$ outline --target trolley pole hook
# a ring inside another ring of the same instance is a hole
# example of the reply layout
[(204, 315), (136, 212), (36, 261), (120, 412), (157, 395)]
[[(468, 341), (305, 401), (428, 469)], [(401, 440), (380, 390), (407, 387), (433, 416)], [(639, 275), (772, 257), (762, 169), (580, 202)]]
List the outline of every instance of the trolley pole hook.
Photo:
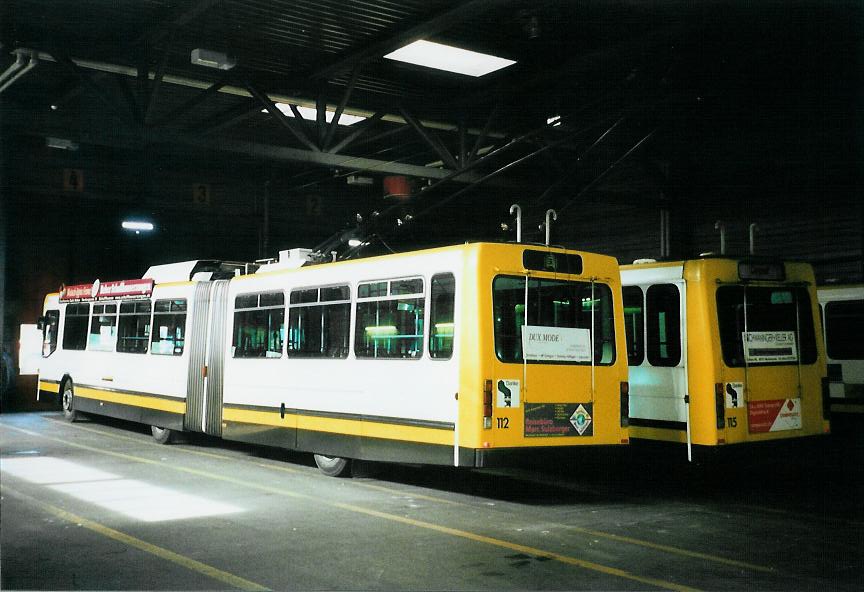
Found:
[(510, 208), (509, 212), (512, 216), (515, 210), (516, 215), (517, 233), (516, 242), (521, 244), (522, 228), (522, 208), (517, 204), (513, 204)]
[(553, 209), (549, 209), (546, 211), (544, 224), (545, 232), (545, 242), (546, 246), (550, 246), (551, 221), (553, 220), (557, 221), (557, 212)]
[(726, 251), (725, 230), (725, 224), (720, 220), (715, 222), (714, 228), (720, 231), (720, 254), (724, 256)]
[(749, 252), (751, 256), (755, 254), (755, 233), (759, 230), (758, 223), (751, 223), (749, 226)]

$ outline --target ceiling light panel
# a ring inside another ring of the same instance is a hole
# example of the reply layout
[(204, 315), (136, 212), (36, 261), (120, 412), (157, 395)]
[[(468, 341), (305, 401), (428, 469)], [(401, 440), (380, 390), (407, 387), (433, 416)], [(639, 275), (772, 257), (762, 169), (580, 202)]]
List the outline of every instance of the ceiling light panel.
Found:
[[(340, 115), (339, 122), (340, 125), (352, 125), (366, 119), (366, 117), (351, 115), (344, 112)], [(304, 119), (314, 121), (317, 119), (317, 109), (303, 106), (295, 106)], [(285, 115), (293, 118), (294, 114), (289, 104), (281, 103), (276, 103), (276, 107)], [(332, 122), (335, 112), (328, 110), (325, 113), (325, 119), (327, 123)], [(262, 113), (268, 110), (262, 109)]]
[(516, 63), (512, 60), (424, 40), (418, 40), (384, 56), (384, 58), (471, 76), (479, 77), (501, 69)]

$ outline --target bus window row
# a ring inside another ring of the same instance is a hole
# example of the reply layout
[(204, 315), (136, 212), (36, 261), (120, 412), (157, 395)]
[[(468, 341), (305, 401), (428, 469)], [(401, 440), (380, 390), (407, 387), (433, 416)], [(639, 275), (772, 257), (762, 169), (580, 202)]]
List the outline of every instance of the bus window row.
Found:
[[(816, 348), (809, 296), (805, 288), (792, 287), (746, 287), (736, 285), (718, 287), (716, 297), (720, 344), (725, 364), (729, 367), (742, 367), (746, 365), (776, 363), (772, 362), (753, 362), (746, 359), (742, 335), (757, 332), (784, 332), (795, 333), (797, 341), (795, 357), (804, 365), (816, 362)], [(679, 289), (675, 284), (654, 284), (644, 290), (638, 286), (623, 286), (623, 298), (629, 366), (641, 366), (645, 360), (652, 367), (674, 367), (680, 364), (682, 355), (681, 300)]]
[[(180, 356), (184, 351), (187, 304), (185, 299), (166, 299), (154, 301), (140, 300), (104, 303), (75, 303), (66, 305), (63, 329), (62, 349), (129, 353)], [(46, 328), (44, 333), (43, 356), (47, 357), (56, 350), (60, 310), (51, 310), (46, 313)]]
[[(295, 288), (289, 292), (287, 304), (282, 290), (239, 295), (235, 298), (232, 355), (236, 358), (347, 358), (349, 353), (351, 313), (351, 298), (349, 285)], [(453, 274), (439, 274), (432, 277), (429, 295), (430, 330), (426, 331), (424, 326), (427, 302), (423, 278), (405, 278), (358, 283), (355, 303), (354, 355), (358, 358), (387, 359), (417, 359), (423, 356), (425, 341), (431, 359), (449, 359), (453, 352), (455, 282)]]

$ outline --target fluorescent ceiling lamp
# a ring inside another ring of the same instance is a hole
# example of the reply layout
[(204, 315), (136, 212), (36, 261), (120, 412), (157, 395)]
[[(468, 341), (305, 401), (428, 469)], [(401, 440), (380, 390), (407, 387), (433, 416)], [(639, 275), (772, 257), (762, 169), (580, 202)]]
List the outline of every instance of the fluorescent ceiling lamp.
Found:
[(200, 48), (195, 48), (191, 53), (190, 60), (192, 64), (224, 70), (231, 70), (236, 64), (236, 60), (224, 53)]
[(433, 42), (422, 40), (418, 40), (384, 56), (384, 58), (477, 77), (485, 75), (511, 65), (516, 61)]
[(150, 222), (136, 221), (127, 221), (122, 222), (121, 227), (128, 230), (143, 231), (151, 231), (154, 229), (154, 225)]
[(50, 137), (46, 137), (46, 146), (50, 148), (65, 150), (76, 151), (79, 149), (79, 145), (76, 143), (70, 140), (62, 138)]
[[(366, 117), (360, 116), (350, 115), (343, 112), (340, 116), (339, 125), (352, 125), (366, 119)], [(296, 107), (304, 119), (313, 121), (317, 120), (317, 109), (315, 108), (300, 106)], [(276, 103), (276, 107), (285, 115), (293, 118), (294, 114), (289, 104), (281, 103)], [(335, 115), (334, 111), (326, 110), (325, 117), (326, 122), (330, 123)], [(261, 113), (266, 113), (268, 109), (262, 109)]]

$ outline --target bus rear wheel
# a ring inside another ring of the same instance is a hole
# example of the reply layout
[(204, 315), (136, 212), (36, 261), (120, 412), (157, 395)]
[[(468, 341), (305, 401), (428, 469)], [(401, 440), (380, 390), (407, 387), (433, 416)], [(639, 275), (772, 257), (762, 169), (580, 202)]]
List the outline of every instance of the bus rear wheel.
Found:
[(174, 441), (175, 437), (175, 433), (173, 430), (156, 426), (151, 426), (151, 432), (152, 436), (156, 443), (161, 444), (168, 444)]
[(63, 413), (65, 419), (70, 422), (75, 422), (78, 418), (78, 413), (74, 408), (74, 387), (71, 379), (67, 379), (61, 387), (61, 406)]
[(330, 477), (346, 477), (350, 476), (350, 472), (351, 464), (350, 459), (339, 457), (334, 457), (318, 454), (313, 454), (316, 464), (321, 472)]

